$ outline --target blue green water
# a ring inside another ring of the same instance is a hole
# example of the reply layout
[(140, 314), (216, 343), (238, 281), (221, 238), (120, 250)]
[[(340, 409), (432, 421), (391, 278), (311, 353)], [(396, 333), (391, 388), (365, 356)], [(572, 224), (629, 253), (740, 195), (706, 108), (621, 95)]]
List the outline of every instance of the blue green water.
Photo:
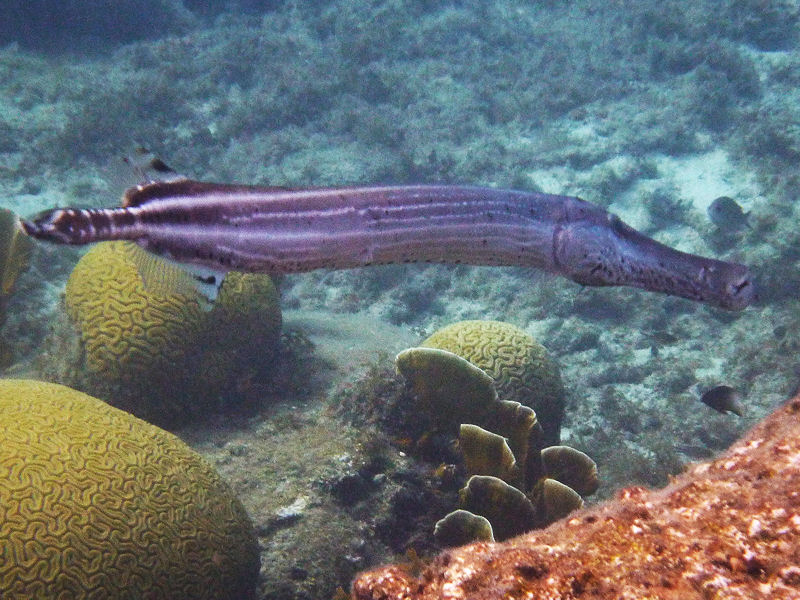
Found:
[[(328, 482), (345, 478), (369, 452), (347, 445), (360, 434), (328, 411), (331, 391), (356, 379), (380, 350), (389, 357), (443, 326), (466, 318), (508, 321), (537, 338), (560, 365), (568, 398), (561, 440), (594, 456), (604, 482), (601, 497), (628, 482), (659, 485), (687, 461), (703, 459), (721, 450), (796, 390), (800, 319), (796, 199), (800, 188), (800, 66), (796, 3), (747, 0), (684, 2), (480, 2), (346, 1), (325, 3), (132, 1), (7, 2), (0, 23), (0, 205), (25, 216), (56, 205), (115, 206), (126, 184), (136, 183), (118, 159), (138, 143), (147, 146), (188, 177), (208, 180), (295, 186), (382, 183), (471, 183), (576, 195), (607, 207), (654, 238), (686, 251), (746, 263), (755, 272), (761, 300), (743, 313), (727, 313), (678, 299), (626, 289), (586, 289), (530, 270), (434, 266), (396, 266), (285, 277), (280, 285), (286, 328), (303, 332), (315, 345), (311, 359), (286, 362), (288, 372), (254, 393), (256, 408), (246, 418), (215, 415), (180, 432), (216, 464), (248, 508), (259, 532), (265, 564), (259, 594), (265, 597), (326, 597), (353, 572), (414, 547), (429, 548), (427, 522), (415, 528), (414, 515), (426, 511), (403, 497), (397, 479), (383, 482), (380, 466), (369, 467), (370, 486), (352, 502), (338, 499)], [(41, 246), (8, 302), (1, 335), (12, 356), (6, 375), (29, 374), (48, 379), (75, 367), (53, 350), (52, 323), (65, 317), (59, 294), (83, 250)], [(744, 417), (717, 414), (696, 400), (700, 390), (719, 384), (733, 385), (743, 393)], [(718, 196), (729, 196), (748, 213), (746, 228), (714, 223), (706, 210)], [(395, 461), (385, 472), (402, 473), (414, 490), (430, 465), (388, 443)], [(289, 525), (274, 526), (277, 510), (305, 506)], [(399, 505), (406, 507), (404, 529), (387, 517)], [(297, 455), (312, 446), (324, 447), (309, 464)]]

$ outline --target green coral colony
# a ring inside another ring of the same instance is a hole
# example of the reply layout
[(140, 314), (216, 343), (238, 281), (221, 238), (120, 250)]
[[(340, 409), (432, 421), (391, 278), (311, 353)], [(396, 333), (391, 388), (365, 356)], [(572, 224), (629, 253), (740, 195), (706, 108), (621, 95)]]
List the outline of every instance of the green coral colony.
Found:
[[(409, 348), (396, 356), (396, 367), (410, 384), (418, 407), (435, 418), (443, 429), (452, 431), (455, 422), (459, 421), (459, 444), (469, 479), (460, 493), (460, 508), (437, 523), (435, 533), (438, 543), (447, 546), (482, 540), (502, 540), (558, 520), (583, 504), (582, 498), (595, 492), (599, 484), (596, 464), (585, 454), (567, 446), (547, 445), (548, 441), (535, 411), (518, 400), (549, 408), (549, 414), (558, 416), (548, 438), (557, 439), (563, 400), (563, 389), (557, 367), (547, 354), (531, 337), (509, 324), (490, 321), (466, 321), (446, 327), (426, 340), (423, 346), (446, 346)], [(491, 371), (491, 375), (474, 363), (480, 363)], [(515, 399), (498, 399), (507, 395)]]
[(259, 568), (258, 548), (252, 525), (242, 505), (210, 465), (175, 436), (87, 395), (59, 385), (26, 380), (0, 380), (0, 566), (0, 598), (139, 598), (233, 600), (251, 598)]
[[(79, 391), (41, 381), (0, 381), (0, 462), (8, 475), (0, 483), (3, 560), (0, 564), (0, 593), (17, 597), (53, 596), (86, 597), (250, 598), (258, 571), (258, 550), (250, 521), (241, 505), (209, 465), (174, 436)], [(531, 336), (509, 324), (492, 321), (462, 321), (439, 330), (417, 347), (399, 353), (395, 366), (411, 385), (418, 408), (432, 416), (440, 429), (458, 437), (468, 480), (460, 493), (460, 507), (437, 523), (434, 534), (441, 546), (504, 539), (564, 517), (598, 487), (596, 465), (583, 453), (557, 444), (564, 407), (564, 390), (557, 364)], [(212, 306), (198, 292), (192, 279), (182, 270), (124, 241), (99, 244), (83, 257), (68, 280), (65, 298), (67, 313), (80, 334), (85, 376), (77, 382), (116, 404), (150, 420), (170, 422), (176, 414), (195, 411), (239, 375), (238, 365), (251, 363), (243, 353), (255, 346), (260, 352), (274, 350), (282, 324), (277, 292), (269, 277), (230, 273)]]
[(150, 254), (130, 242), (109, 242), (96, 245), (77, 264), (67, 283), (65, 300), (68, 314), (79, 330), (84, 352), (85, 376), (76, 386), (156, 424), (170, 425), (191, 415), (208, 411), (223, 390), (232, 388), (236, 380), (252, 374), (244, 371), (254, 365), (268, 365), (276, 347), (281, 327), (281, 314), (277, 289), (268, 276), (231, 272), (226, 277), (213, 306), (196, 289), (194, 280), (182, 269)]
[(544, 347), (525, 332), (508, 323), (482, 320), (465, 320), (442, 328), (423, 341), (419, 346), (447, 350), (464, 358), (491, 376), (500, 398), (519, 402), (534, 409), (544, 430), (545, 441), (549, 444), (557, 443), (564, 412), (565, 392), (558, 366)]

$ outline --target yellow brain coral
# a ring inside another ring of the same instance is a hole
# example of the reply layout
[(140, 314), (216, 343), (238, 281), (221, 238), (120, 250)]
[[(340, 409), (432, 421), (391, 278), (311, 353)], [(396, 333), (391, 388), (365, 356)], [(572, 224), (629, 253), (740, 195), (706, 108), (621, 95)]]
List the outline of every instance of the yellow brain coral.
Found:
[(161, 424), (170, 424), (190, 413), (205, 412), (221, 393), (270, 361), (280, 333), (281, 315), (277, 290), (268, 275), (228, 273), (213, 306), (196, 290), (193, 279), (183, 270), (146, 252), (130, 242), (108, 242), (96, 245), (81, 259), (68, 280), (65, 299), (68, 315), (78, 326), (83, 344), (88, 381), (78, 381), (77, 385), (145, 418)]
[(563, 416), (565, 393), (558, 366), (550, 357), (546, 349), (528, 334), (511, 324), (496, 321), (468, 320), (452, 324), (437, 331), (423, 342), (421, 346), (447, 350), (466, 359), (493, 377), (499, 399), (519, 402), (534, 409), (544, 431), (545, 445), (558, 444), (560, 427)]
[(249, 518), (238, 500), (209, 464), (173, 435), (91, 397), (63, 386), (28, 380), (2, 380), (0, 384), (0, 597), (4, 599), (83, 598), (237, 599), (252, 597), (259, 568), (258, 548)]

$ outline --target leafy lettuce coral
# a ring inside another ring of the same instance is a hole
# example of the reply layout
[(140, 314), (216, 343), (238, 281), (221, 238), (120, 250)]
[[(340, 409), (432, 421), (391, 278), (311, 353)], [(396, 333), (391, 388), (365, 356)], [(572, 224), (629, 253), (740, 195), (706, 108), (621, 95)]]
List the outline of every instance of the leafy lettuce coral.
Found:
[(150, 254), (130, 242), (109, 242), (96, 245), (81, 259), (68, 280), (65, 299), (68, 314), (80, 331), (87, 374), (80, 386), (142, 417), (160, 424), (172, 424), (189, 414), (207, 411), (223, 392), (268, 363), (276, 347), (281, 327), (281, 314), (277, 289), (267, 275), (228, 273), (213, 305), (209, 308), (208, 301), (197, 291), (192, 278), (182, 269)]
[(0, 380), (0, 558), (0, 598), (94, 598), (235, 599), (252, 597), (259, 568), (258, 548), (252, 526), (244, 508), (209, 464), (176, 437), (90, 396), (63, 386), (31, 380)]
[[(568, 446), (553, 446), (542, 449), (537, 445), (540, 433), (533, 411), (516, 403), (508, 403), (524, 409), (516, 411), (517, 424), (508, 438), (471, 424), (462, 424), (459, 441), (469, 479), (460, 492), (459, 510), (452, 512), (436, 524), (434, 535), (441, 545), (458, 545), (479, 540), (504, 540), (532, 529), (543, 527), (562, 518), (583, 505), (583, 497), (596, 492), (599, 482), (596, 464), (585, 454)], [(528, 443), (522, 446), (513, 441), (527, 428)], [(485, 519), (489, 525), (487, 529), (479, 517)]]
[(564, 412), (565, 391), (558, 366), (544, 347), (531, 336), (513, 325), (504, 322), (483, 320), (468, 320), (452, 324), (439, 330), (422, 342), (421, 346), (447, 350), (464, 358), (487, 373), (494, 381), (498, 396), (506, 400), (519, 402), (534, 409), (544, 431), (545, 441), (548, 445), (557, 444)]

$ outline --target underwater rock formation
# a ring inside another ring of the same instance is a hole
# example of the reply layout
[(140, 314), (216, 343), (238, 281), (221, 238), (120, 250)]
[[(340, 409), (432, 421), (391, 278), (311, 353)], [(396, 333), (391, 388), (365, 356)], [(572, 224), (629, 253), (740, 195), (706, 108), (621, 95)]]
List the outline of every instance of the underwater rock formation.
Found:
[(239, 599), (253, 597), (259, 566), (258, 546), (250, 520), (242, 505), (209, 463), (173, 435), (80, 392), (59, 385), (29, 380), (0, 380), (0, 558), (0, 598), (90, 598)]
[(68, 314), (80, 331), (85, 361), (85, 380), (66, 382), (159, 425), (170, 425), (213, 410), (221, 392), (231, 389), (236, 383), (268, 368), (277, 346), (281, 325), (281, 314), (277, 289), (268, 276), (232, 272), (227, 275), (212, 306), (197, 290), (194, 281), (185, 271), (150, 254), (130, 242), (112, 242), (97, 245), (84, 256), (75, 268), (67, 283), (65, 300)]
[(527, 534), (502, 544), (479, 543), (443, 553), (416, 577), (397, 565), (362, 573), (353, 584), (353, 600), (407, 600), (526, 597), (558, 599), (645, 598), (673, 599), (710, 598), (752, 598), (791, 599), (800, 597), (800, 395), (758, 425), (719, 459), (694, 466), (661, 491), (649, 491), (637, 486), (620, 491), (617, 499), (577, 514), (542, 531)]
[(464, 358), (490, 375), (494, 381), (499, 397), (505, 400), (516, 401), (534, 409), (544, 431), (545, 445), (554, 445), (558, 443), (561, 422), (563, 418), (565, 393), (558, 366), (544, 347), (533, 339), (529, 334), (510, 324), (497, 321), (469, 320), (449, 325), (437, 331), (421, 343), (420, 346), (447, 350)]

